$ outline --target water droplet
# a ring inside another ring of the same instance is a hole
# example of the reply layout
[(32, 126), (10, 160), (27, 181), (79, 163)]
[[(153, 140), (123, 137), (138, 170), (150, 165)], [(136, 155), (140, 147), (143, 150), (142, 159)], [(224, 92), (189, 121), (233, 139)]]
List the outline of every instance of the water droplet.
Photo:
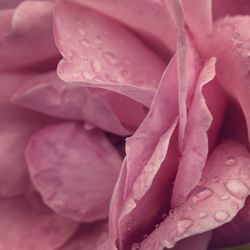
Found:
[(155, 225), (155, 229), (159, 228), (160, 226), (161, 225), (157, 224)]
[(205, 200), (209, 198), (213, 195), (214, 192), (210, 189), (208, 188), (204, 188), (200, 191), (192, 198), (193, 202), (197, 202)]
[(80, 36), (84, 36), (85, 34), (85, 32), (83, 28), (78, 28), (77, 32), (78, 32)]
[(167, 217), (167, 213), (163, 213), (165, 214), (162, 214), (162, 219), (165, 219)]
[(166, 240), (164, 240), (163, 243), (164, 247), (171, 248), (174, 246), (174, 243), (172, 243)]
[(84, 129), (90, 131), (88, 130), (93, 130), (94, 128), (94, 126), (88, 123), (84, 123)]
[(250, 178), (250, 167), (246, 166), (243, 166), (239, 171), (239, 175), (242, 180), (249, 180)]
[(200, 212), (199, 214), (199, 218), (203, 218), (207, 217), (208, 214), (205, 212)]
[(129, 66), (131, 63), (129, 59), (124, 59), (124, 64), (127, 66)]
[(179, 237), (183, 236), (187, 231), (194, 223), (193, 220), (189, 219), (183, 219), (177, 222), (176, 236), (177, 235)]
[(232, 201), (231, 204), (231, 206), (234, 211), (238, 211), (239, 207), (239, 203), (235, 201)]
[(131, 74), (131, 72), (129, 70), (125, 69), (124, 68), (121, 72), (122, 77), (126, 78), (130, 76)]
[(244, 183), (238, 179), (231, 179), (227, 181), (225, 185), (226, 189), (234, 196), (241, 199), (245, 198), (248, 194), (249, 190), (245, 183)]
[(231, 198), (227, 195), (222, 195), (221, 197), (220, 195), (220, 200), (229, 200)]
[(222, 222), (226, 220), (229, 216), (230, 215), (226, 212), (222, 210), (220, 210), (216, 212), (215, 211), (214, 218), (217, 222)]
[(213, 184), (214, 183), (221, 183), (221, 181), (220, 177), (216, 176), (212, 179)]
[(114, 65), (115, 63), (116, 65), (117, 61), (114, 54), (113, 54), (109, 52), (105, 52), (104, 54), (103, 52), (103, 56), (105, 60), (109, 63)]
[(102, 41), (101, 37), (97, 36), (94, 40), (97, 44), (101, 44), (102, 42)]
[(82, 39), (81, 41), (80, 39), (80, 44), (87, 48), (89, 48), (90, 44), (88, 39)]
[(235, 166), (237, 163), (237, 161), (235, 157), (231, 156), (229, 157), (228, 158), (225, 162), (225, 165), (230, 166)]
[(101, 72), (102, 68), (101, 64), (98, 60), (94, 60), (92, 63), (92, 67), (95, 72), (97, 73)]
[(148, 236), (148, 234), (145, 234), (143, 237), (143, 239), (146, 239)]
[(134, 243), (133, 245), (132, 243), (131, 250), (138, 250), (140, 246), (140, 244), (138, 243)]
[(83, 73), (83, 77), (88, 80), (91, 80), (95, 78), (95, 75), (93, 73), (86, 71), (84, 72)]

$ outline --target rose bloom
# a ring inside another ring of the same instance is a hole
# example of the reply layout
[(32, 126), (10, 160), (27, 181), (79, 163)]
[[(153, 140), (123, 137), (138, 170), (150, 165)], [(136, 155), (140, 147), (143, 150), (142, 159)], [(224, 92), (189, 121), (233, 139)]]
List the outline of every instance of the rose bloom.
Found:
[(0, 0), (0, 198), (0, 249), (7, 250), (196, 250), (213, 250), (250, 243), (250, 156), (249, 149), (250, 106), (250, 2), (246, 0), (106, 0)]

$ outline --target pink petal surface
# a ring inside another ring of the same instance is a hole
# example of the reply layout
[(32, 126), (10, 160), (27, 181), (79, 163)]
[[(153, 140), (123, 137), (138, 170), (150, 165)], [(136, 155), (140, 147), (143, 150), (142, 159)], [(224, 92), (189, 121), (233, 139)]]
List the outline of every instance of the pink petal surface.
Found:
[(66, 1), (58, 5), (55, 12), (55, 37), (57, 45), (64, 58), (58, 65), (58, 74), (64, 81), (89, 87), (98, 87), (111, 90), (120, 93), (133, 99), (147, 106), (151, 103), (154, 93), (165, 67), (165, 63), (155, 54), (149, 49), (125, 27), (115, 21), (96, 12), (77, 4), (71, 3)]
[[(44, 74), (32, 79), (18, 90), (12, 99), (15, 103), (24, 107), (32, 109), (60, 118), (78, 120), (83, 120), (95, 126), (110, 132), (123, 135), (131, 133), (128, 129), (136, 126), (144, 116), (143, 106), (134, 102), (129, 99), (114, 93), (105, 93), (98, 90), (89, 89), (85, 87), (77, 85), (67, 84), (58, 78), (55, 72), (52, 72)], [(126, 115), (128, 106), (135, 111), (130, 115)], [(123, 124), (127, 124), (127, 128), (126, 128)], [(135, 118), (132, 116), (138, 116)], [(115, 95), (117, 96), (115, 100)]]
[[(224, 225), (220, 227), (215, 230), (214, 231), (212, 240), (211, 245), (217, 247), (226, 247), (235, 246), (247, 243), (249, 243), (250, 235), (250, 196), (246, 201), (245, 206), (241, 209), (237, 215), (231, 222)], [(249, 168), (242, 168), (244, 169), (240, 172), (244, 179), (250, 179), (250, 172)]]
[(217, 73), (219, 81), (228, 94), (234, 98), (240, 105), (244, 114), (248, 128), (248, 138), (250, 138), (250, 114), (249, 112), (250, 108), (249, 93), (250, 95), (249, 80), (249, 55), (250, 37), (250, 33), (247, 27), (250, 25), (250, 16), (237, 16), (235, 17), (227, 17), (216, 22), (212, 37), (208, 40), (209, 44), (205, 53), (208, 56), (214, 55), (218, 58), (217, 65)]
[(243, 146), (232, 141), (227, 141), (218, 147), (210, 157), (205, 168), (203, 180), (193, 191), (185, 202), (175, 209), (172, 212), (141, 244), (141, 249), (151, 249), (160, 250), (165, 247), (171, 248), (180, 240), (187, 237), (208, 231), (218, 227), (232, 220), (244, 205), (246, 199), (250, 192), (250, 179), (245, 179), (240, 176), (240, 172), (245, 168), (249, 169), (250, 163), (250, 155)]
[(172, 206), (175, 207), (179, 205), (185, 201), (188, 195), (191, 191), (198, 183), (202, 175), (202, 170), (205, 165), (209, 148), (207, 131), (211, 125), (213, 119), (209, 110), (206, 103), (205, 99), (203, 95), (203, 89), (205, 85), (211, 83), (215, 75), (215, 58), (213, 58), (207, 62), (206, 62), (198, 78), (196, 87), (193, 99), (188, 113), (187, 120), (187, 124), (185, 134), (185, 147), (179, 164), (176, 178), (173, 191), (172, 198)]
[[(177, 87), (176, 66), (177, 68), (176, 58), (173, 58), (165, 72), (153, 103), (147, 116), (137, 131), (131, 138), (127, 139), (126, 149), (127, 157), (124, 163), (122, 172), (113, 195), (110, 214), (111, 220), (110, 226), (113, 241), (121, 248), (129, 248), (133, 242), (137, 241), (142, 238), (144, 234), (149, 233), (155, 225), (155, 222), (159, 220), (164, 212), (169, 208), (169, 202), (168, 189), (170, 193), (170, 188), (176, 169), (178, 156), (178, 152), (176, 142), (176, 132), (174, 137), (173, 135), (178, 121), (178, 106)], [(165, 113), (166, 107), (169, 107), (169, 112)], [(161, 199), (164, 195), (167, 199)], [(167, 115), (162, 116), (163, 112)]]
[(60, 250), (75, 250), (79, 249), (90, 250), (96, 250), (107, 240), (108, 236), (108, 227), (107, 222), (95, 222), (97, 223), (88, 224), (84, 224), (80, 227), (78, 231), (69, 242), (59, 249)]
[(26, 152), (26, 159), (29, 169), (32, 181), (36, 189), (40, 192), (45, 203), (55, 211), (72, 219), (87, 222), (93, 221), (107, 217), (111, 195), (120, 169), (121, 161), (120, 157), (101, 131), (95, 130), (86, 130), (82, 124), (74, 123), (61, 123), (61, 124), (50, 126), (40, 131), (30, 139)]
[[(190, 99), (191, 99), (193, 94), (199, 72), (201, 68), (201, 62), (195, 48), (190, 36), (186, 31), (184, 26), (185, 22), (183, 8), (181, 1), (172, 1), (170, 5), (168, 6), (173, 17), (176, 23), (178, 29), (177, 52), (176, 51), (177, 57), (178, 68), (177, 69), (178, 73), (178, 77), (179, 85), (178, 83), (179, 101), (179, 145), (180, 153), (183, 153), (185, 141), (184, 140), (187, 123), (187, 114), (188, 112)], [(165, 3), (168, 4), (168, 2)]]
[[(53, 29), (52, 11), (55, 4), (49, 1), (24, 1), (15, 9), (11, 21), (11, 27), (10, 24), (10, 20), (5, 21), (1, 26), (5, 25), (9, 28), (9, 32), (6, 28), (4, 34), (0, 34), (0, 56), (1, 58), (0, 69), (6, 69), (21, 68), (29, 66), (33, 66), (38, 63), (46, 61), (55, 57), (59, 57), (59, 53), (55, 45), (53, 38)], [(2, 11), (0, 9), (0, 18), (2, 18)]]
[(0, 152), (0, 194), (3, 196), (15, 196), (23, 193), (27, 184), (29, 183), (27, 169), (24, 157), (24, 151), (29, 138), (33, 133), (42, 127), (52, 122), (54, 120), (31, 111), (28, 111), (10, 104), (10, 98), (19, 86), (28, 79), (32, 77), (32, 75), (20, 74), (14, 73), (10, 74), (1, 74), (0, 79)]
[(152, 41), (159, 43), (174, 51), (176, 47), (176, 30), (173, 22), (168, 12), (164, 10), (163, 3), (159, 0), (152, 1), (148, 0), (135, 1), (131, 0), (123, 0), (119, 1), (111, 0), (99, 0), (95, 1), (89, 0), (75, 0), (75, 1), (94, 9), (119, 21), (123, 23), (129, 27), (135, 30), (145, 38), (152, 43)]
[(0, 233), (1, 243), (0, 245), (1, 249), (16, 250), (54, 250), (61, 246), (71, 237), (78, 227), (78, 224), (68, 219), (59, 216), (51, 212), (45, 213), (40, 213), (32, 209), (29, 203), (25, 199), (23, 196), (18, 198), (6, 199), (1, 199), (0, 206), (0, 218), (1, 224)]

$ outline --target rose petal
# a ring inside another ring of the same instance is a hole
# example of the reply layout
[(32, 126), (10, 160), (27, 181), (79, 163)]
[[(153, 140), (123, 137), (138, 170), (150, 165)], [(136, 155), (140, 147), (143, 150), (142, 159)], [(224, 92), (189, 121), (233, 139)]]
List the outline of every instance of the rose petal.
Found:
[[(0, 56), (1, 58), (0, 69), (6, 69), (21, 68), (29, 66), (33, 66), (38, 63), (44, 62), (59, 56), (59, 53), (55, 45), (53, 38), (53, 27), (52, 12), (54, 5), (54, 3), (47, 1), (24, 1), (16, 8), (13, 14), (10, 27), (9, 21), (5, 23), (9, 30), (7, 34), (7, 27), (4, 34), (0, 34)], [(2, 15), (2, 11), (0, 11), (0, 19)]]
[(134, 0), (122, 0), (118, 1), (112, 0), (96, 0), (98, 1), (86, 0), (83, 1), (79, 0), (75, 0), (79, 3), (85, 5), (111, 17), (123, 23), (131, 28), (135, 30), (145, 38), (152, 43), (152, 41), (156, 42), (164, 45), (172, 51), (175, 51), (176, 45), (176, 30), (168, 12), (165, 11), (163, 5), (161, 1), (157, 0), (152, 1), (148, 0), (132, 1)]
[(9, 102), (12, 95), (20, 85), (32, 76), (25, 74), (17, 74), (12, 72), (12, 74), (1, 74), (0, 81), (0, 154), (0, 192), (1, 196), (13, 196), (22, 194), (25, 190), (26, 185), (29, 184), (27, 168), (24, 159), (24, 150), (30, 136), (40, 128), (52, 122), (54, 120), (31, 111), (24, 110), (23, 108), (16, 107)]
[(63, 123), (56, 125), (50, 126), (35, 134), (29, 142), (26, 152), (26, 159), (29, 169), (32, 181), (35, 187), (41, 194), (43, 199), (48, 206), (58, 213), (73, 219), (82, 221), (89, 222), (107, 217), (111, 195), (117, 178), (121, 163), (121, 160), (118, 154), (101, 132), (97, 130), (85, 130), (83, 125), (75, 123)]
[(187, 117), (187, 124), (185, 134), (185, 145), (183, 153), (179, 164), (176, 178), (173, 191), (172, 198), (172, 206), (175, 207), (179, 205), (185, 201), (188, 195), (191, 191), (198, 183), (202, 175), (202, 170), (205, 165), (207, 157), (208, 151), (208, 139), (207, 132), (212, 122), (212, 117), (205, 100), (203, 94), (203, 89), (205, 85), (210, 83), (213, 79), (215, 75), (215, 58), (213, 58), (207, 62), (206, 62), (198, 78), (196, 87), (194, 95)]
[(232, 141), (228, 141), (218, 147), (210, 157), (204, 171), (204, 180), (196, 188), (185, 202), (171, 212), (171, 214), (152, 232), (148, 238), (143, 241), (141, 245), (142, 249), (151, 249), (160, 250), (165, 247), (172, 248), (176, 242), (184, 238), (211, 230), (220, 226), (232, 220), (244, 205), (246, 199), (250, 192), (250, 179), (244, 180), (239, 174), (243, 167), (250, 168), (250, 155), (244, 147)]
[(152, 52), (125, 27), (113, 20), (101, 15), (97, 12), (73, 3), (63, 2), (57, 6), (55, 13), (55, 38), (59, 49), (65, 58), (58, 64), (58, 74), (64, 81), (89, 87), (98, 87), (111, 90), (131, 98), (147, 106), (151, 103), (155, 90), (162, 75), (165, 65), (163, 61), (158, 56)]
[[(92, 91), (82, 86), (67, 84), (60, 80), (57, 76), (55, 72), (50, 72), (39, 76), (30, 80), (28, 83), (17, 91), (12, 99), (15, 103), (27, 108), (33, 109), (57, 117), (66, 119), (83, 120), (95, 126), (113, 133), (124, 135), (130, 134), (130, 131), (122, 124), (120, 120), (130, 128), (132, 128), (132, 125), (136, 126), (141, 120), (137, 118), (143, 117), (144, 113), (142, 105), (136, 104), (135, 102), (127, 100), (119, 95), (113, 102), (115, 93), (111, 96), (107, 94), (96, 91)], [(135, 120), (132, 115), (127, 115), (124, 119), (123, 117), (129, 106), (130, 105), (137, 117)], [(114, 106), (119, 106), (120, 108), (114, 108)]]
[(105, 242), (108, 237), (108, 227), (106, 222), (96, 222), (98, 223), (86, 224), (82, 225), (81, 227), (71, 240), (64, 246), (59, 249), (60, 250), (70, 250), (77, 249), (92, 250), (97, 249)]
[(32, 209), (29, 203), (22, 197), (18, 198), (6, 199), (1, 199), (0, 206), (0, 213), (1, 229), (0, 227), (1, 245), (1, 249), (16, 250), (16, 249), (23, 250), (31, 249), (34, 250), (52, 250), (56, 249), (65, 243), (70, 238), (77, 228), (78, 224), (68, 219), (59, 216), (51, 212), (47, 213), (40, 213)]
[(234, 98), (240, 105), (246, 120), (248, 128), (248, 137), (250, 140), (250, 105), (249, 96), (250, 92), (249, 83), (249, 55), (250, 37), (250, 33), (247, 27), (250, 23), (250, 16), (238, 16), (234, 17), (227, 17), (221, 20), (218, 20), (214, 26), (214, 30), (210, 40), (208, 38), (209, 46), (205, 52), (206, 56), (216, 55), (217, 59), (217, 73), (219, 81), (228, 94)]
[[(111, 220), (110, 224), (112, 239), (120, 248), (129, 248), (136, 241), (142, 239), (143, 235), (150, 232), (154, 226), (156, 221), (159, 221), (164, 211), (168, 209), (170, 195), (167, 190), (170, 192), (170, 187), (176, 171), (178, 152), (175, 138), (173, 139), (173, 134), (177, 124), (178, 110), (177, 84), (176, 67), (177, 67), (176, 58), (174, 57), (163, 76), (162, 80), (150, 110), (147, 116), (135, 134), (127, 140), (126, 150), (127, 154), (127, 158), (124, 163), (122, 172), (113, 195), (110, 214)], [(166, 106), (170, 110), (165, 116), (161, 116), (166, 110)], [(162, 195), (167, 198), (161, 200)]]

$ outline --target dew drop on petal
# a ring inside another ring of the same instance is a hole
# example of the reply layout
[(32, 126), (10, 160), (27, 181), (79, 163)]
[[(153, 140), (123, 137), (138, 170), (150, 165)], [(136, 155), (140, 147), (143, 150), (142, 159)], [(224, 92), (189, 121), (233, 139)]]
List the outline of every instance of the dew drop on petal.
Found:
[(221, 181), (220, 177), (216, 176), (212, 179), (213, 184), (214, 183), (220, 183)]
[(92, 67), (95, 72), (97, 73), (101, 72), (102, 68), (101, 64), (98, 60), (94, 60), (92, 63)]
[(246, 166), (242, 166), (244, 167), (240, 168), (239, 173), (239, 177), (243, 180), (249, 180), (250, 178), (250, 167)]
[(97, 36), (94, 40), (97, 44), (101, 44), (102, 42), (102, 41), (101, 37)]
[(78, 28), (78, 30), (77, 31), (80, 36), (84, 36), (85, 34), (85, 32), (83, 28)]
[(108, 63), (113, 64), (113, 65), (117, 63), (117, 61), (114, 54), (113, 54), (109, 52), (105, 52), (104, 54), (103, 52), (103, 57)]
[(236, 211), (239, 209), (239, 203), (236, 201), (232, 201), (231, 204), (232, 209)]
[(194, 223), (193, 220), (189, 219), (183, 219), (177, 222), (176, 235), (179, 237), (183, 236)]
[(210, 189), (209, 188), (205, 188), (199, 192), (194, 196), (192, 200), (194, 201), (192, 202), (197, 202), (205, 200), (209, 198), (213, 195), (214, 192)]
[(226, 220), (229, 216), (229, 215), (226, 211), (220, 210), (218, 212), (217, 210), (214, 214), (214, 219), (218, 222), (222, 222)]
[(231, 198), (227, 195), (222, 195), (221, 197), (220, 195), (220, 200), (224, 200), (222, 201), (226, 200), (229, 200)]
[(87, 48), (89, 48), (90, 44), (89, 40), (87, 39), (82, 39), (81, 41), (80, 39), (80, 44)]
[(199, 214), (199, 218), (203, 218), (207, 217), (208, 214), (205, 212), (200, 212)]
[(237, 165), (237, 161), (235, 157), (231, 156), (229, 157), (228, 158), (225, 162), (225, 165), (228, 166), (233, 166)]
[(95, 75), (93, 73), (86, 71), (84, 72), (83, 73), (83, 77), (88, 80), (91, 80), (95, 78)]
[(131, 250), (138, 250), (140, 246), (140, 244), (138, 243), (134, 243), (133, 245), (132, 243)]
[(249, 191), (249, 190), (245, 183), (244, 183), (238, 179), (231, 179), (227, 181), (225, 185), (226, 189), (234, 196), (241, 199), (245, 198), (248, 195)]

